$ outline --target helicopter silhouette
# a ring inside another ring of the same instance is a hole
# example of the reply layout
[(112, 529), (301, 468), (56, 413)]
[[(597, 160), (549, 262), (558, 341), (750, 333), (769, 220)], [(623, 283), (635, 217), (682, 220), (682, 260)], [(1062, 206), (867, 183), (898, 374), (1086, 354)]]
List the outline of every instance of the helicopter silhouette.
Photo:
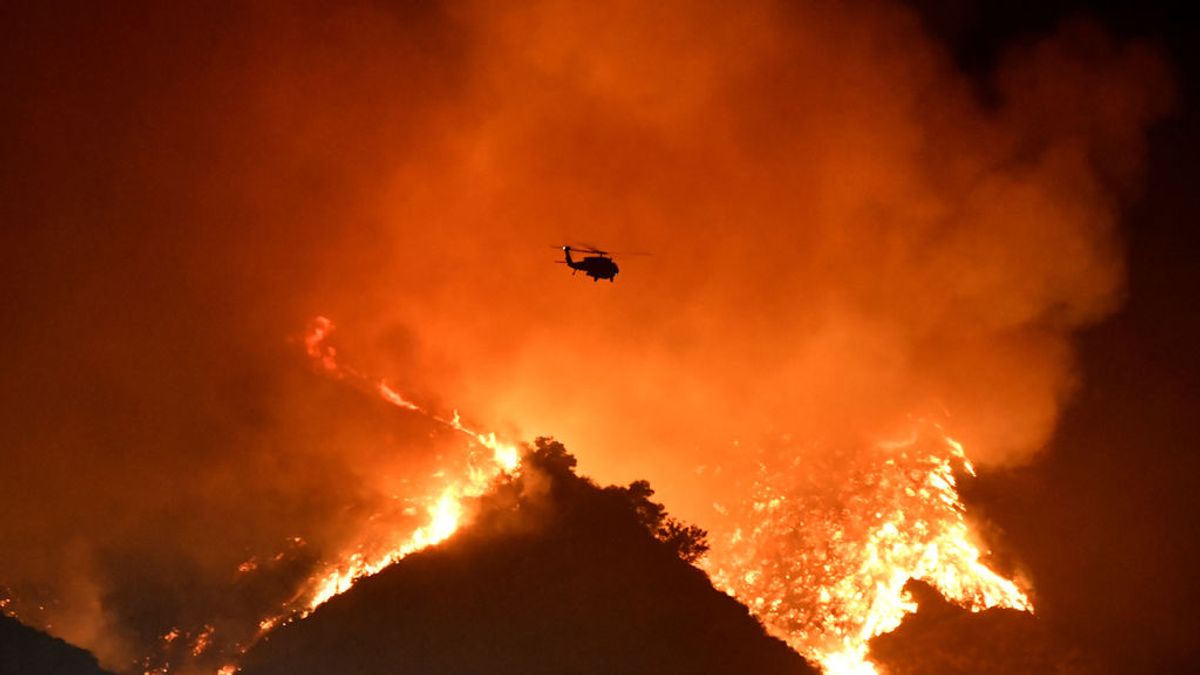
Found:
[[(565, 245), (560, 248), (564, 252), (565, 260), (555, 261), (560, 264), (565, 264), (572, 269), (572, 275), (579, 271), (583, 271), (596, 282), (601, 279), (606, 279), (613, 282), (620, 269), (612, 258), (611, 253), (592, 247), (574, 247)], [(572, 258), (572, 251), (589, 254), (579, 260)], [(627, 255), (649, 255), (644, 253), (632, 253)]]

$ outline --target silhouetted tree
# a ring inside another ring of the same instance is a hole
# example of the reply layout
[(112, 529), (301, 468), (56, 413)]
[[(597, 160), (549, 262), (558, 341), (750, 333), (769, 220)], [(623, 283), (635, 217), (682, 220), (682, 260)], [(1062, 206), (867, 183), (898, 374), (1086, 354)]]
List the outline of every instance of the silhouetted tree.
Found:
[(577, 463), (576, 458), (568, 452), (563, 444), (549, 437), (538, 437), (534, 442), (534, 446), (526, 455), (525, 462), (537, 467), (554, 478), (565, 479), (571, 478), (581, 480), (573, 473)]
[(697, 526), (684, 523), (673, 518), (667, 518), (659, 527), (655, 534), (656, 538), (667, 546), (681, 559), (689, 563), (694, 563), (704, 555), (709, 549), (707, 538), (707, 531)]
[(628, 488), (613, 488), (617, 490), (623, 490), (640, 522), (651, 532), (655, 532), (666, 516), (665, 506), (649, 499), (655, 492), (646, 480), (638, 480), (629, 484)]
[(633, 481), (627, 488), (607, 488), (623, 493), (639, 522), (658, 540), (685, 562), (694, 563), (708, 551), (707, 532), (698, 526), (687, 524), (668, 515), (663, 504), (651, 500), (654, 491), (646, 480)]
[[(708, 551), (707, 532), (700, 527), (684, 523), (668, 515), (664, 505), (650, 499), (655, 493), (647, 480), (632, 481), (627, 487), (609, 486), (599, 490), (592, 481), (575, 473), (576, 458), (567, 451), (563, 444), (549, 437), (538, 437), (527, 451), (524, 460), (526, 466), (537, 470), (552, 480), (554, 492), (566, 501), (571, 501), (566, 495), (583, 494), (593, 498), (600, 496), (610, 503), (610, 507), (632, 512), (635, 520), (652, 536), (685, 562), (694, 563)], [(511, 485), (520, 494), (520, 477)], [(560, 503), (560, 507), (571, 507)]]

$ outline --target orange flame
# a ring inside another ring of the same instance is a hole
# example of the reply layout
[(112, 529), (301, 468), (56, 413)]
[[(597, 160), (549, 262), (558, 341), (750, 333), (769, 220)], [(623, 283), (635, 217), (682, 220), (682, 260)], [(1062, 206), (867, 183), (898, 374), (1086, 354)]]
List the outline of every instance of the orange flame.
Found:
[(1017, 585), (989, 568), (965, 518), (965, 510), (956, 488), (955, 466), (974, 474), (961, 445), (937, 429), (939, 439), (925, 443), (919, 433), (900, 441), (879, 443), (845, 475), (820, 471), (822, 481), (837, 480), (837, 485), (805, 483), (803, 466), (780, 472), (762, 468), (746, 522), (755, 523), (749, 530), (735, 529), (725, 547), (715, 547), (707, 566), (716, 583), (749, 606), (771, 632), (820, 664), (827, 673), (839, 675), (869, 675), (877, 672), (867, 659), (869, 640), (896, 628), (905, 616), (918, 608), (904, 586), (910, 579), (930, 583), (946, 598), (975, 611), (998, 606), (1033, 612), (1031, 600)]
[[(919, 424), (909, 438), (878, 443), (847, 467), (809, 472), (796, 465), (779, 472), (763, 465), (747, 511), (739, 521), (754, 526), (733, 531), (727, 542), (717, 541), (705, 566), (717, 585), (744, 602), (774, 634), (834, 675), (869, 675), (877, 672), (867, 656), (871, 638), (895, 629), (906, 615), (918, 609), (904, 586), (912, 578), (930, 583), (947, 598), (975, 611), (997, 606), (1033, 612), (1033, 604), (1018, 585), (989, 568), (967, 522), (953, 471), (974, 472), (962, 446), (935, 424)], [(354, 385), (399, 408), (414, 412), (467, 436), (491, 454), (473, 455), (465, 473), (424, 502), (425, 524), (388, 542), (364, 541), (311, 579), (278, 614), (261, 620), (259, 637), (298, 616), (302, 617), (364, 578), (411, 554), (448, 538), (462, 526), (466, 500), (482, 495), (498, 476), (521, 469), (518, 447), (466, 427), (456, 411), (448, 420), (428, 411), (382, 380), (372, 379), (338, 363), (335, 349), (324, 342), (335, 328), (329, 319), (317, 316), (304, 340), (306, 351), (322, 372)], [(807, 483), (819, 475), (824, 484)]]
[(346, 591), (360, 578), (372, 575), (412, 553), (436, 544), (450, 537), (462, 525), (465, 501), (483, 494), (499, 475), (518, 471), (521, 456), (516, 445), (499, 441), (494, 434), (477, 432), (464, 425), (456, 411), (449, 420), (434, 414), (411, 401), (383, 380), (373, 381), (355, 370), (344, 367), (337, 361), (335, 349), (324, 342), (336, 327), (328, 318), (320, 316), (312, 321), (304, 340), (307, 354), (324, 373), (354, 384), (365, 391), (370, 391), (394, 406), (421, 414), (438, 423), (466, 435), (476, 444), (490, 451), (486, 456), (472, 455), (469, 469), (464, 476), (450, 484), (425, 503), (426, 523), (387, 545), (379, 546), (377, 542), (365, 542), (357, 549), (345, 554), (341, 560), (330, 563), (324, 571), (309, 581), (279, 615), (265, 618), (259, 623), (260, 636), (297, 615), (303, 617), (331, 598)]
[(210, 645), (215, 629), (212, 625), (205, 625), (203, 629), (194, 642), (191, 651), (192, 657), (197, 657), (204, 653)]

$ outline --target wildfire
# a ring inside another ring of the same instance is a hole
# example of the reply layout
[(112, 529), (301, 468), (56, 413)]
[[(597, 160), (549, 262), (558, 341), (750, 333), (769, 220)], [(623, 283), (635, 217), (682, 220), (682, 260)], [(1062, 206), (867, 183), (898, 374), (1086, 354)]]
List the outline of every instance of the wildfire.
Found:
[[(257, 631), (238, 638), (231, 635), (218, 636), (214, 626), (206, 624), (193, 631), (172, 628), (160, 637), (160, 654), (147, 657), (142, 663), (145, 675), (158, 675), (176, 670), (183, 663), (200, 664), (200, 659), (234, 659), (216, 668), (217, 675), (232, 675), (238, 671), (236, 659), (270, 631), (310, 613), (331, 598), (350, 589), (357, 580), (376, 573), (408, 555), (448, 539), (464, 524), (468, 501), (483, 494), (500, 475), (520, 470), (520, 451), (516, 445), (499, 441), (494, 433), (481, 433), (465, 425), (456, 410), (450, 417), (442, 417), (418, 405), (382, 379), (374, 379), (340, 362), (335, 348), (326, 342), (336, 327), (325, 316), (313, 319), (303, 341), (305, 351), (319, 371), (403, 410), (414, 412), (469, 438), (471, 443), (464, 468), (437, 472), (443, 485), (427, 494), (404, 495), (404, 516), (423, 518), (417, 528), (401, 527), (365, 528), (356, 541), (319, 566), (319, 571), (303, 582), (291, 598), (258, 620)], [(282, 551), (266, 559), (253, 556), (237, 566), (234, 577), (268, 571), (288, 555)], [(288, 543), (298, 548), (307, 545), (303, 539), (294, 536)], [(186, 646), (178, 650), (174, 646), (182, 641)]]
[(414, 552), (436, 544), (450, 537), (463, 521), (464, 501), (481, 495), (498, 476), (518, 470), (521, 457), (517, 446), (499, 441), (493, 433), (480, 433), (465, 426), (456, 410), (450, 419), (443, 418), (412, 402), (381, 379), (376, 381), (338, 363), (336, 349), (324, 342), (336, 327), (327, 317), (317, 317), (311, 324), (304, 341), (307, 354), (322, 371), (378, 395), (381, 399), (399, 408), (419, 413), (440, 424), (466, 435), (479, 446), (489, 451), (488, 455), (475, 454), (471, 456), (467, 471), (459, 480), (453, 481), (425, 504), (426, 523), (405, 536), (382, 547), (371, 541), (371, 552), (365, 552), (366, 544), (351, 552), (305, 586), (281, 616), (265, 619), (259, 624), (264, 633), (275, 627), (298, 607), (300, 616), (305, 616), (330, 598), (347, 590), (360, 578), (371, 575)]
[[(918, 608), (904, 586), (913, 579), (929, 583), (950, 600), (976, 611), (996, 606), (1033, 612), (1029, 598), (1017, 585), (989, 568), (968, 524), (957, 488), (955, 470), (974, 474), (963, 447), (934, 424), (919, 423), (910, 438), (877, 443), (865, 452), (822, 455), (828, 465), (804, 466), (795, 458), (782, 467), (763, 461), (746, 507), (730, 514), (738, 525), (724, 541), (717, 541), (705, 566), (716, 584), (745, 603), (773, 633), (835, 675), (871, 675), (877, 672), (868, 658), (868, 641), (897, 627), (905, 616)], [(303, 344), (319, 370), (404, 410), (415, 412), (470, 438), (475, 446), (466, 466), (440, 490), (418, 501), (424, 524), (398, 533), (374, 531), (305, 583), (280, 612), (259, 621), (259, 637), (296, 617), (303, 617), (356, 582), (417, 551), (448, 539), (463, 524), (466, 501), (483, 494), (499, 475), (520, 470), (519, 448), (465, 426), (456, 411), (448, 419), (430, 412), (381, 379), (374, 379), (339, 363), (335, 349), (326, 343), (335, 326), (324, 316), (314, 319)], [(240, 573), (252, 572), (258, 564), (253, 558), (238, 568)], [(194, 647), (202, 651), (212, 631), (209, 627)]]
[[(713, 506), (733, 523), (727, 537), (716, 539), (704, 565), (715, 584), (747, 605), (769, 631), (834, 675), (875, 675), (868, 653), (870, 639), (894, 629), (918, 606), (904, 587), (909, 580), (926, 581), (949, 600), (975, 611), (998, 607), (1034, 612), (1030, 598), (1017, 584), (992, 570), (969, 526), (957, 488), (955, 471), (975, 475), (963, 447), (934, 423), (917, 422), (910, 436), (842, 454), (823, 452), (779, 462), (764, 456), (744, 507)], [(259, 620), (257, 635), (229, 650), (211, 623), (189, 632), (175, 627), (160, 636), (163, 662), (143, 661), (147, 675), (170, 672), (176, 656), (213, 659), (246, 650), (265, 634), (297, 617), (306, 616), (326, 601), (404, 557), (450, 538), (465, 522), (469, 500), (483, 495), (500, 475), (520, 471), (519, 447), (465, 426), (457, 412), (446, 418), (427, 410), (382, 379), (374, 379), (339, 363), (335, 349), (326, 343), (335, 326), (328, 318), (316, 317), (304, 339), (305, 351), (320, 371), (403, 410), (419, 414), (469, 438), (472, 445), (464, 468), (440, 474), (447, 482), (427, 495), (406, 498), (405, 515), (422, 517), (420, 526), (365, 530), (358, 541), (324, 564), (287, 602)], [(253, 557), (238, 566), (236, 575), (250, 574), (283, 558), (282, 552), (268, 560)], [(237, 665), (229, 662), (218, 669), (218, 675), (234, 675)]]
[[(869, 675), (877, 672), (868, 658), (868, 641), (897, 627), (905, 616), (918, 609), (904, 585), (914, 579), (929, 583), (950, 600), (976, 611), (997, 606), (1033, 612), (1031, 600), (1017, 585), (989, 568), (968, 524), (957, 488), (955, 469), (975, 474), (962, 446), (934, 424), (918, 423), (910, 438), (878, 443), (866, 452), (833, 456), (829, 466), (807, 467), (794, 460), (781, 471), (762, 462), (749, 502), (727, 542), (714, 548), (706, 567), (717, 584), (746, 603), (770, 631), (835, 675)], [(305, 339), (307, 353), (322, 371), (373, 393), (394, 406), (421, 414), (469, 437), (491, 455), (473, 458), (466, 472), (425, 503), (426, 523), (401, 539), (371, 548), (372, 554), (354, 550), (309, 583), (285, 613), (261, 622), (265, 633), (295, 614), (306, 615), (330, 598), (348, 589), (356, 580), (375, 573), (407, 555), (449, 538), (462, 523), (464, 500), (481, 495), (499, 474), (519, 469), (518, 448), (464, 426), (457, 412), (447, 419), (427, 411), (382, 380), (373, 380), (338, 363), (335, 350), (324, 342), (335, 328), (330, 320), (318, 316)]]
[(825, 672), (838, 675), (869, 675), (877, 672), (867, 659), (869, 639), (892, 630), (918, 607), (904, 587), (909, 580), (926, 581), (948, 599), (975, 611), (998, 606), (1033, 612), (1031, 600), (1015, 583), (988, 568), (970, 530), (956, 485), (955, 467), (974, 475), (962, 446), (933, 425), (920, 425), (923, 431), (901, 441), (879, 443), (860, 456), (841, 455), (833, 461), (849, 468), (821, 467), (815, 472), (795, 460), (782, 471), (761, 463), (753, 498), (739, 523), (754, 524), (747, 529), (734, 529), (724, 547), (716, 547), (708, 569), (717, 584), (749, 606), (769, 631), (821, 664)]

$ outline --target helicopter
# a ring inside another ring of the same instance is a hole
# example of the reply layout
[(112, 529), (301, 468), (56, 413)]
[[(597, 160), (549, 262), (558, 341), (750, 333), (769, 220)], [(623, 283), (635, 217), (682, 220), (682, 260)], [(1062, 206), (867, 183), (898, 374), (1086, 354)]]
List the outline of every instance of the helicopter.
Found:
[[(572, 275), (579, 271), (584, 271), (586, 275), (592, 278), (594, 282), (604, 278), (612, 282), (620, 269), (611, 257), (612, 253), (592, 247), (573, 247), (569, 245), (565, 245), (560, 248), (564, 252), (565, 260), (555, 261), (560, 264), (565, 264), (572, 269)], [(572, 251), (588, 254), (580, 260), (572, 258)], [(643, 253), (633, 253), (627, 255), (648, 255)]]

